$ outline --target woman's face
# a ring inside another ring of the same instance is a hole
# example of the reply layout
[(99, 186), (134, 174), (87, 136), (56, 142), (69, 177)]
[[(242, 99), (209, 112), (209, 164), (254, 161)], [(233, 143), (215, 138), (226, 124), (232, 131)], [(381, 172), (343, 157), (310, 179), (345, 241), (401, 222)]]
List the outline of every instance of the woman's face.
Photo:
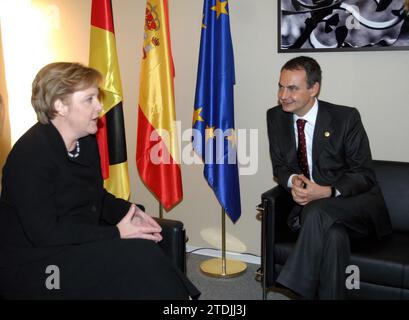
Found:
[(99, 114), (102, 110), (102, 106), (98, 98), (99, 90), (97, 86), (93, 86), (84, 90), (74, 92), (64, 103), (67, 108), (66, 120), (68, 123), (69, 128), (73, 130), (73, 134), (78, 138), (86, 136), (90, 134), (95, 134), (98, 129), (97, 125)]

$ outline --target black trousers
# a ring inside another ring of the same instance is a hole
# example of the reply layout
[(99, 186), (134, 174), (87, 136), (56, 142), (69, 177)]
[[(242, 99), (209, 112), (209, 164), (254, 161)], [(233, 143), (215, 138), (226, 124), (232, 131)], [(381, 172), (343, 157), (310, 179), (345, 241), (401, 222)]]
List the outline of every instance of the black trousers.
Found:
[(373, 229), (370, 218), (365, 209), (365, 197), (358, 196), (349, 198), (333, 198), (321, 199), (310, 203), (300, 210), (300, 218), (301, 226), (298, 239), (277, 280), (281, 284), (308, 299), (318, 298), (323, 299), (343, 299), (345, 295), (345, 272), (350, 260), (350, 237), (361, 238), (370, 235)]
[[(170, 261), (157, 244), (152, 241), (137, 239), (117, 239), (66, 247), (60, 253), (42, 260), (8, 269), (0, 269), (0, 295), (7, 299), (146, 299), (150, 300), (159, 299), (173, 300), (178, 299), (186, 300), (190, 297), (197, 297), (200, 293), (197, 289), (179, 269)], [(54, 276), (58, 276), (58, 289), (56, 283)], [(58, 266), (58, 275), (55, 271)]]

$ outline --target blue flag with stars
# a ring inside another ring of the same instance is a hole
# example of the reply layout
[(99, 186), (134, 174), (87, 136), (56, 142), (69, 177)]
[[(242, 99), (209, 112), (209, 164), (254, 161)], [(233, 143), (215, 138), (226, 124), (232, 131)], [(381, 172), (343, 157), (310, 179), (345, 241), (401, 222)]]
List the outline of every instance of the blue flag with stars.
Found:
[(193, 118), (193, 133), (192, 142), (195, 152), (204, 160), (204, 175), (208, 183), (213, 190), (219, 202), (232, 221), (236, 222), (241, 213), (239, 178), (237, 162), (237, 143), (234, 122), (234, 94), (233, 89), (235, 82), (234, 60), (229, 18), (229, 8), (227, 0), (204, 0), (203, 18), (195, 99)]

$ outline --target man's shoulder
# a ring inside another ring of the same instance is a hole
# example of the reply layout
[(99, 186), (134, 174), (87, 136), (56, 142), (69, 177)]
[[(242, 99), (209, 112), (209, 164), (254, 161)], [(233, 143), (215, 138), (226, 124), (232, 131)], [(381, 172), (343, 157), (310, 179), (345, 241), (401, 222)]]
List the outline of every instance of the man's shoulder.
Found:
[(268, 113), (271, 112), (281, 112), (279, 111), (283, 112), (282, 109), (281, 105), (277, 105), (275, 106), (274, 106), (268, 109), (267, 111)]
[(358, 112), (358, 110), (356, 108), (348, 106), (336, 104), (321, 100), (319, 100), (319, 106), (320, 108), (324, 108), (330, 112), (331, 113), (336, 113), (345, 114)]
[(285, 116), (286, 114), (282, 109), (281, 105), (277, 105), (277, 106), (272, 107), (267, 110), (267, 118), (282, 116)]

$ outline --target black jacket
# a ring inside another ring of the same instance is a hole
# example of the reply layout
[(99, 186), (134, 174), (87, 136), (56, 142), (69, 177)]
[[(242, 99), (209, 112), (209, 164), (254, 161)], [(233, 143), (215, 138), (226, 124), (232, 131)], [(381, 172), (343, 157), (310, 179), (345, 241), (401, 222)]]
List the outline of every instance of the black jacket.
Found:
[[(314, 130), (312, 152), (312, 178), (317, 184), (325, 186), (333, 186), (341, 193), (342, 197), (352, 197), (368, 193), (380, 200), (376, 202), (370, 200), (367, 205), (377, 235), (381, 236), (391, 232), (391, 225), (381, 192), (377, 184), (375, 175), (372, 169), (372, 159), (369, 142), (358, 111), (354, 108), (336, 105), (323, 101), (319, 101), (317, 118)], [(293, 174), (301, 174), (298, 164), (293, 123), (293, 114), (283, 111), (281, 106), (277, 106), (268, 110), (267, 115), (267, 122), (271, 156), (273, 167), (273, 172), (280, 185), (287, 189), (288, 178)]]
[(69, 158), (62, 137), (52, 124), (45, 125), (37, 123), (18, 140), (10, 153), (3, 169), (2, 190), (0, 201), (0, 267), (10, 267), (14, 265), (23, 264), (55, 254), (69, 246), (113, 238), (119, 238), (119, 230), (115, 226), (128, 211), (130, 203), (121, 199), (117, 199), (103, 188), (103, 180), (101, 174), (98, 149), (95, 137), (90, 135), (80, 140), (80, 156), (74, 159)]

